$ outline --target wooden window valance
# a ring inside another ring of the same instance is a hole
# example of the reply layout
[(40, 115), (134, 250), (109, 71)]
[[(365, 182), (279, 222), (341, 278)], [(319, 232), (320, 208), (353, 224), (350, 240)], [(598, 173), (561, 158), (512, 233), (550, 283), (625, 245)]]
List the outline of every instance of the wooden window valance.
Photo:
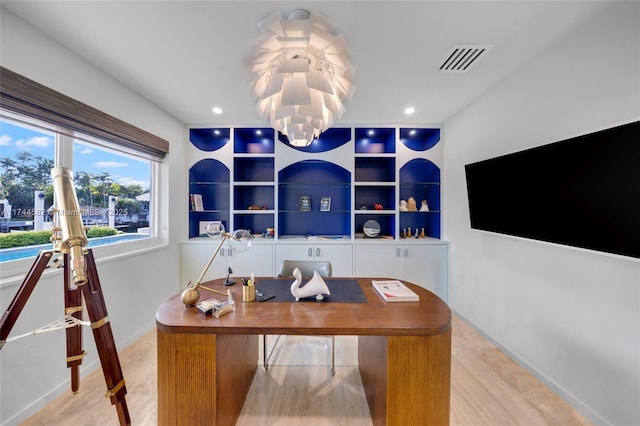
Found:
[(84, 135), (94, 139), (106, 141), (127, 151), (140, 153), (149, 158), (157, 161), (162, 160), (169, 151), (169, 145), (168, 141), (145, 131), (107, 114), (3, 67), (0, 67), (0, 108), (17, 114), (48, 123), (54, 126), (56, 131), (75, 138)]

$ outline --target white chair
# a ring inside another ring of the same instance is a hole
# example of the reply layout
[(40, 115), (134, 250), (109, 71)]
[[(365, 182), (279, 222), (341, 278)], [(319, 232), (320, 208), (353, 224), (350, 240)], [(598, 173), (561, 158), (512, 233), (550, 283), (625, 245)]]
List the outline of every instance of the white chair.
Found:
[[(277, 277), (293, 277), (293, 269), (298, 268), (304, 278), (311, 278), (316, 270), (321, 277), (332, 277), (332, 267), (330, 261), (307, 261), (285, 260), (280, 265)], [(267, 343), (267, 335), (263, 335), (263, 364), (266, 371), (268, 368), (268, 361), (278, 343), (281, 336), (279, 335), (276, 340), (271, 351), (268, 354)], [(331, 366), (330, 370), (331, 376), (335, 376), (335, 336), (331, 336)]]

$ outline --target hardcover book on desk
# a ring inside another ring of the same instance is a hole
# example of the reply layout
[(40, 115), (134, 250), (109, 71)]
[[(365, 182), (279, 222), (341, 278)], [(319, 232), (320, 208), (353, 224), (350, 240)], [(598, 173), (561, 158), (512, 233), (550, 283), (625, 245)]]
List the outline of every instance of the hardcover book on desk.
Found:
[(375, 291), (387, 302), (396, 302), (419, 301), (419, 296), (398, 280), (392, 280), (384, 281), (372, 280), (372, 285)]

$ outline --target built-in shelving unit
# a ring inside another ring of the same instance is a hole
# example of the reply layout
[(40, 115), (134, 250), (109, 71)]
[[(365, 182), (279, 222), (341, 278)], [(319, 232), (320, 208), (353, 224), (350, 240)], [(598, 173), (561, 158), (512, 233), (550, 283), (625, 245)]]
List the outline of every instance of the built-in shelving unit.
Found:
[[(212, 221), (221, 221), (227, 230), (249, 229), (256, 237), (250, 251), (237, 255), (227, 247), (209, 271), (206, 279), (223, 276), (231, 266), (236, 276), (247, 276), (252, 272), (260, 276), (273, 276), (281, 260), (327, 260), (331, 262), (335, 276), (386, 276), (411, 281), (433, 291), (446, 301), (448, 293), (448, 243), (441, 240), (441, 169), (443, 154), (439, 128), (378, 127), (330, 128), (308, 147), (292, 147), (284, 136), (268, 128), (189, 128), (189, 195), (198, 194), (202, 199), (202, 211), (196, 211), (191, 200), (189, 214), (189, 239), (182, 244), (182, 285), (191, 280), (210, 256), (215, 244), (203, 236), (204, 226)], [(418, 210), (424, 199), (429, 211), (400, 211), (400, 200), (416, 199)], [(380, 231), (376, 237), (366, 237), (364, 230), (366, 222), (379, 224)], [(404, 237), (408, 228), (425, 232), (423, 238)], [(274, 229), (273, 237), (266, 232)]]
[[(379, 238), (396, 240), (404, 237), (408, 229), (417, 230), (432, 238), (441, 238), (441, 209), (440, 168), (424, 154), (437, 145), (440, 139), (440, 128), (357, 127), (328, 129), (310, 147), (296, 148), (289, 146), (285, 137), (269, 128), (235, 128), (189, 129), (190, 142), (202, 153), (202, 158), (191, 166), (189, 180), (190, 194), (201, 194), (204, 206), (203, 211), (190, 210), (189, 238), (202, 236), (202, 225), (213, 220), (221, 220), (227, 229), (248, 229), (258, 236), (273, 227), (275, 239), (322, 237), (329, 239), (365, 239), (364, 224), (372, 220), (380, 226)], [(427, 211), (401, 211), (399, 203), (413, 197), (419, 210), (424, 200)], [(280, 149), (288, 161), (278, 160)], [(345, 152), (350, 160), (345, 163)]]

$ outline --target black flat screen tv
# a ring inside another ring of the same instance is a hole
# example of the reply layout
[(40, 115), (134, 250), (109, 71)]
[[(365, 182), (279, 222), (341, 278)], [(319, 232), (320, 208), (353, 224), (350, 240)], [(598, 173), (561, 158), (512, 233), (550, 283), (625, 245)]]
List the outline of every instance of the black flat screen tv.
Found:
[(465, 165), (471, 228), (631, 257), (640, 258), (640, 120), (631, 123), (518, 152), (470, 164)]

